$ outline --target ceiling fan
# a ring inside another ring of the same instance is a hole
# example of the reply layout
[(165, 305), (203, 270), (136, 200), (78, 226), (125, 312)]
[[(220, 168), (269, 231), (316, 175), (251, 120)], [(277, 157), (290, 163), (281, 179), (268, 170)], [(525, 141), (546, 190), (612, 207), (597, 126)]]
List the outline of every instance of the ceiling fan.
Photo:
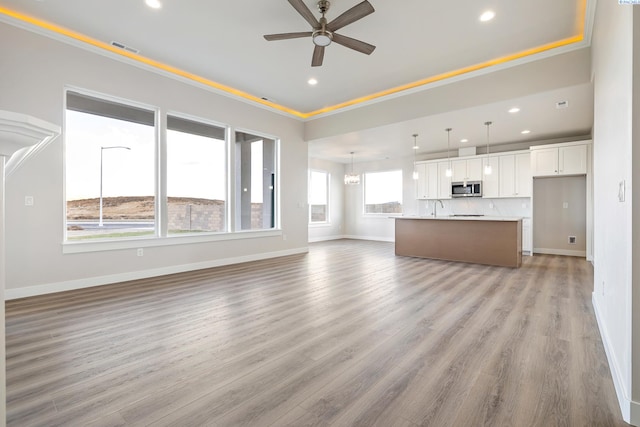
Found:
[(330, 22), (326, 21), (325, 14), (329, 9), (331, 3), (326, 0), (320, 0), (317, 5), (322, 17), (318, 20), (304, 3), (303, 0), (287, 0), (294, 8), (311, 26), (314, 31), (302, 32), (296, 32), (264, 35), (264, 38), (269, 41), (281, 40), (306, 37), (311, 37), (315, 46), (312, 58), (312, 66), (322, 66), (325, 47), (334, 42), (346, 47), (368, 55), (374, 51), (375, 46), (352, 38), (337, 34), (336, 31), (376, 11), (371, 4), (366, 0), (349, 9)]

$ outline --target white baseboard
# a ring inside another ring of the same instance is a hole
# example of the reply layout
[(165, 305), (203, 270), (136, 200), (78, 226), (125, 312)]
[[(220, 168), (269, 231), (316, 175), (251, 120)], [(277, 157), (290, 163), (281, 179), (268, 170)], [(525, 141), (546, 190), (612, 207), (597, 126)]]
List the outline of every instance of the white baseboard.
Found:
[(344, 235), (335, 235), (333, 236), (325, 236), (319, 237), (309, 238), (308, 242), (311, 243), (320, 242), (325, 241), (338, 240), (346, 238)]
[(5, 300), (9, 300), (52, 293), (112, 284), (125, 281), (141, 279), (183, 272), (216, 267), (285, 256), (299, 254), (308, 252), (308, 247), (303, 247), (283, 251), (271, 252), (228, 258), (212, 260), (203, 262), (164, 267), (160, 268), (108, 275), (32, 286), (19, 288), (10, 288), (5, 290)]
[(534, 248), (532, 252), (539, 254), (562, 255), (567, 256), (586, 257), (586, 251), (566, 250), (561, 249), (543, 248)]
[(388, 237), (372, 236), (350, 235), (345, 235), (342, 237), (346, 239), (363, 240), (374, 241), (391, 242), (395, 242), (395, 237)]
[(610, 369), (623, 420), (628, 423), (635, 426), (640, 426), (640, 402), (635, 402), (630, 399), (625, 386), (621, 371), (616, 360), (613, 356), (614, 351), (607, 333), (607, 329), (604, 326), (604, 322), (595, 293), (592, 293), (592, 302), (598, 326), (605, 351)]

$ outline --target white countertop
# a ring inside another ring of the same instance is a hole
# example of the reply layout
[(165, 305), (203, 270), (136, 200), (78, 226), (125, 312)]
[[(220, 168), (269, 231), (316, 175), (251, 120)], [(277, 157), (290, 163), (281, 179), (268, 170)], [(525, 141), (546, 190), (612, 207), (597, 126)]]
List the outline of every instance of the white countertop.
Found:
[(524, 217), (513, 217), (491, 216), (452, 216), (448, 215), (436, 216), (411, 216), (403, 216), (393, 217), (396, 219), (407, 219), (436, 220), (449, 220), (482, 221), (515, 221), (522, 220)]

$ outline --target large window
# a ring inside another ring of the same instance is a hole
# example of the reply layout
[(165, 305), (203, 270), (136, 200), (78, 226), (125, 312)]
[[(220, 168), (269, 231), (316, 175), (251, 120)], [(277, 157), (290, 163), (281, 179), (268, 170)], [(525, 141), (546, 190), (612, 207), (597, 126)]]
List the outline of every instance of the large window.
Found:
[(328, 200), (330, 176), (327, 172), (321, 171), (310, 170), (309, 175), (309, 187), (308, 191), (309, 197), (309, 221), (311, 224), (318, 223), (325, 223), (329, 222), (329, 205)]
[[(156, 245), (154, 239), (165, 239), (162, 244), (179, 244), (189, 241), (232, 239), (235, 231), (275, 231), (280, 227), (277, 201), (279, 143), (276, 139), (245, 132), (235, 131), (235, 147), (230, 146), (229, 140), (234, 134), (228, 127), (180, 113), (164, 113), (158, 108), (116, 98), (68, 89), (65, 95), (65, 165), (66, 241), (74, 243), (63, 247), (66, 253), (137, 247), (139, 257), (143, 254), (142, 247)], [(233, 187), (235, 194), (228, 194)]]
[(402, 207), (403, 179), (401, 170), (393, 170), (395, 171), (375, 172), (364, 173), (364, 214), (398, 214), (402, 213)]
[(66, 99), (65, 135), (66, 153), (66, 217), (67, 239), (72, 240), (103, 238), (111, 239), (154, 234), (156, 205), (155, 190), (155, 149), (156, 145), (155, 114), (154, 110), (91, 97), (69, 90)]
[(169, 115), (167, 121), (167, 226), (168, 234), (177, 234), (207, 232), (221, 232), (226, 231), (227, 170), (225, 128)]
[(236, 230), (250, 230), (271, 229), (276, 227), (276, 172), (277, 144), (275, 140), (239, 131), (235, 132), (236, 148), (235, 152), (236, 162), (235, 172), (236, 176)]

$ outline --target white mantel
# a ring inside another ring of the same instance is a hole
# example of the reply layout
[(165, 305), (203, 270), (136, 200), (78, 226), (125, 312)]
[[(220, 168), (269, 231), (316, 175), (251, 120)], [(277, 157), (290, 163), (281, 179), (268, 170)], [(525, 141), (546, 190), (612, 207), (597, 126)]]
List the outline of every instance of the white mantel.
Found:
[(5, 176), (8, 177), (24, 162), (29, 158), (45, 147), (60, 134), (60, 127), (28, 115), (0, 110), (0, 156), (4, 156), (6, 161), (5, 166)]
[(0, 427), (4, 427), (6, 423), (6, 401), (5, 324), (4, 293), (6, 285), (5, 228), (5, 184), (8, 178), (27, 160), (56, 138), (60, 133), (60, 127), (27, 115), (0, 110), (0, 303), (0, 416)]

